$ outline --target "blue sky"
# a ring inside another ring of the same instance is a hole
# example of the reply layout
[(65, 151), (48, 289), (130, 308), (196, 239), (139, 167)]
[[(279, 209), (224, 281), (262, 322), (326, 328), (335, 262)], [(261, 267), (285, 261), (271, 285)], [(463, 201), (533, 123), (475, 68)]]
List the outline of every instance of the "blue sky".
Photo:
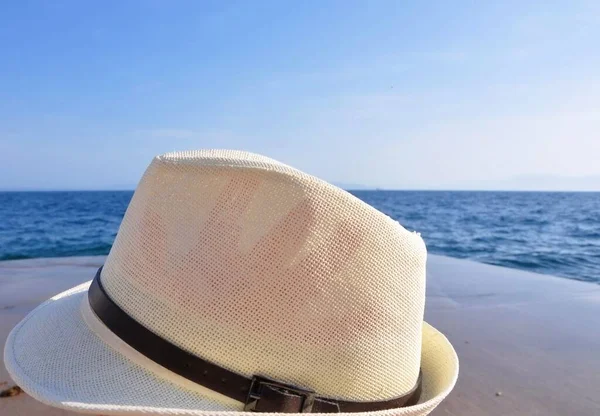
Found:
[(600, 188), (600, 2), (588, 1), (421, 2), (417, 1), (329, 2), (176, 2), (151, 0), (135, 2), (24, 1), (2, 2), (0, 14), (0, 189), (94, 189), (133, 188), (154, 154), (194, 148), (237, 148), (262, 153), (330, 181), (390, 188), (484, 188)]

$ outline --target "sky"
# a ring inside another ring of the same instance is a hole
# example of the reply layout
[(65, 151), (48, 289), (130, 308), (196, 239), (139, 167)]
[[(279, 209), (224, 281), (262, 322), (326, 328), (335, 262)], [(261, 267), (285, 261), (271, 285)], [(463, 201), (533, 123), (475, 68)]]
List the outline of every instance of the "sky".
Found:
[(0, 13), (0, 189), (133, 189), (153, 156), (170, 151), (205, 148), (234, 148), (260, 153), (332, 182), (390, 189), (600, 189), (600, 3), (596, 1), (305, 1), (287, 2), (130, 0), (94, 2), (69, 1), (1, 2)]

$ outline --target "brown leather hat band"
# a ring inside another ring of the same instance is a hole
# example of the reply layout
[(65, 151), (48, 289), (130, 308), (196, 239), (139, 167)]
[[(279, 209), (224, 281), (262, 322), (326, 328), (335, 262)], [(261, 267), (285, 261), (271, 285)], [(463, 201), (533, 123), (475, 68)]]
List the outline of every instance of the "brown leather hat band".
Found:
[(102, 266), (98, 271), (88, 291), (88, 297), (91, 308), (99, 319), (117, 336), (144, 356), (175, 373), (209, 389), (243, 403), (245, 411), (292, 413), (325, 413), (373, 411), (404, 407), (416, 404), (420, 398), (422, 374), (411, 391), (404, 395), (390, 400), (371, 402), (359, 402), (338, 400), (317, 396), (314, 392), (258, 376), (248, 378), (193, 355), (155, 334), (136, 321), (123, 310), (107, 295), (100, 281)]

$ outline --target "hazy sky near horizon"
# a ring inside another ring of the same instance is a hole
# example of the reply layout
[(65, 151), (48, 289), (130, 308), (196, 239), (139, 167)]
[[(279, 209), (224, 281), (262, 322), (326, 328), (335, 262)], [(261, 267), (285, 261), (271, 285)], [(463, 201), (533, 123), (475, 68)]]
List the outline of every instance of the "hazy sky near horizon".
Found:
[(154, 0), (118, 2), (38, 1), (2, 2), (0, 13), (0, 189), (108, 189), (133, 187), (154, 155), (174, 150), (201, 148), (236, 148), (264, 154), (331, 181), (389, 188), (578, 188), (578, 176), (600, 190), (600, 3), (596, 1), (438, 1), (178, 2)]

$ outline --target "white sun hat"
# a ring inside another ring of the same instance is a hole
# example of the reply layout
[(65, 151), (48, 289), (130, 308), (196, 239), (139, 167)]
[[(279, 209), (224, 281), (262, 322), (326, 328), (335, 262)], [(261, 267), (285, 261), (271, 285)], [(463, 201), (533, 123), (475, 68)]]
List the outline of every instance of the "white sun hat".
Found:
[(12, 330), (5, 347), (5, 365), (17, 384), (36, 399), (50, 405), (79, 412), (122, 415), (147, 414), (218, 416), (242, 416), (257, 412), (276, 413), (341, 413), (362, 416), (427, 415), (449, 394), (458, 377), (458, 359), (449, 341), (424, 321), (426, 249), (420, 235), (408, 231), (392, 219), (339, 188), (269, 158), (240, 151), (204, 150), (171, 153), (155, 157), (138, 185), (104, 266), (91, 281), (58, 295), (39, 306)]

